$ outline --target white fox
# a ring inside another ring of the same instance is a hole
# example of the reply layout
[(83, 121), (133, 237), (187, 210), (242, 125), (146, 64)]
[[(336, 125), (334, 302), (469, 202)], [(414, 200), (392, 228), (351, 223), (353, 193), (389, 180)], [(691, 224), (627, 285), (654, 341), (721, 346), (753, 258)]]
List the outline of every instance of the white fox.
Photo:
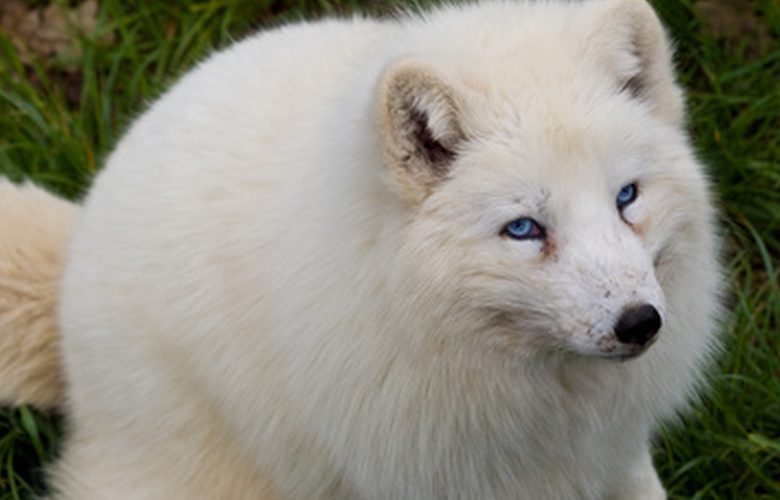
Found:
[[(720, 271), (709, 187), (684, 132), (684, 105), (671, 65), (669, 44), (654, 12), (644, 0), (591, 0), (582, 2), (488, 1), (445, 7), (395, 20), (333, 20), (286, 26), (245, 40), (207, 60), (182, 79), (132, 126), (94, 182), (71, 240), (66, 263), (48, 278), (54, 284), (63, 270), (59, 317), (61, 359), (25, 360), (40, 373), (65, 376), (65, 390), (25, 400), (25, 382), (0, 366), (6, 401), (54, 404), (64, 397), (69, 426), (62, 455), (51, 471), (54, 499), (262, 498), (267, 499), (660, 499), (666, 496), (648, 452), (652, 433), (687, 402), (716, 348)], [(2, 345), (27, 335), (26, 326), (2, 330)], [(25, 224), (24, 218), (2, 211), (0, 225)], [(8, 199), (19, 207), (31, 201), (17, 193)], [(56, 207), (35, 217), (58, 219)]]

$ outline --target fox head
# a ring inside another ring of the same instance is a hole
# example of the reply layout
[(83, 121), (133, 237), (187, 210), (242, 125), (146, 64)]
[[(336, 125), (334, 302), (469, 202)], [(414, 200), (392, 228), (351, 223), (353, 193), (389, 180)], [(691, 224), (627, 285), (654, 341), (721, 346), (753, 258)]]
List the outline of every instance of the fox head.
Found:
[[(708, 203), (706, 186), (683, 131), (683, 101), (672, 70), (670, 51), (662, 26), (650, 6), (642, 0), (598, 0), (586, 5), (496, 3), (482, 25), (475, 23), (465, 40), (432, 36), (424, 41), (430, 52), (416, 58), (403, 57), (385, 69), (377, 90), (378, 120), (388, 184), (411, 210), (407, 251), (417, 266), (418, 279), (426, 281), (431, 300), (452, 304), (451, 313), (462, 320), (476, 322), (479, 341), (518, 353), (543, 351), (625, 359), (642, 353), (664, 334), (669, 282), (684, 264), (680, 254), (696, 252)], [(439, 19), (440, 30), (469, 17), (450, 14), (453, 19)]]

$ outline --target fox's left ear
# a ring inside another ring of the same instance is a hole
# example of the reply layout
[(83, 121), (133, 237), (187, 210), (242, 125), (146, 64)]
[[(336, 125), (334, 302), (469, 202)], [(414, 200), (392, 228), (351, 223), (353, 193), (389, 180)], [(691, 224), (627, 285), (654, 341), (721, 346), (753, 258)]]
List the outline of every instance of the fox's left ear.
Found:
[(446, 178), (457, 156), (458, 148), (464, 139), (459, 94), (450, 79), (428, 63), (415, 60), (403, 60), (393, 64), (386, 69), (379, 83), (377, 98), (379, 136), (389, 179), (401, 196), (414, 204), (423, 201), (434, 187)]
[(598, 64), (614, 74), (616, 85), (619, 89), (647, 102), (658, 116), (668, 123), (679, 125), (683, 122), (683, 111), (684, 107), (682, 93), (675, 80), (672, 58), (672, 51), (663, 26), (653, 9), (646, 0), (601, 0), (600, 11), (590, 37), (587, 50), (598, 60)]

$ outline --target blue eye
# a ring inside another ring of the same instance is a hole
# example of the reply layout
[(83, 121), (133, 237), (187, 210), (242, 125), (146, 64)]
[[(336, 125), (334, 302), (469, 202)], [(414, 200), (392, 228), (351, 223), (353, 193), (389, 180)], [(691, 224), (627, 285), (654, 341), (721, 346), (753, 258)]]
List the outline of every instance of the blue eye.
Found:
[(616, 204), (618, 209), (622, 211), (624, 208), (632, 203), (636, 200), (638, 193), (637, 185), (634, 182), (623, 187), (619, 192), (616, 198)]
[(501, 234), (517, 240), (539, 239), (544, 238), (544, 230), (542, 226), (532, 219), (527, 217), (523, 217), (512, 221), (507, 224)]

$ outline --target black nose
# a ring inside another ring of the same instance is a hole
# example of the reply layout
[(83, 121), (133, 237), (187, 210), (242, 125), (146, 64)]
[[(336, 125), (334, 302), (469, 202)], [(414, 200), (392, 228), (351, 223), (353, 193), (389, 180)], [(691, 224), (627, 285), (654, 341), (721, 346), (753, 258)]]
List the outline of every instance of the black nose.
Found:
[(660, 315), (654, 306), (648, 304), (626, 308), (619, 318), (614, 328), (615, 334), (620, 341), (627, 344), (642, 346), (646, 345), (656, 334), (660, 328), (662, 323)]

